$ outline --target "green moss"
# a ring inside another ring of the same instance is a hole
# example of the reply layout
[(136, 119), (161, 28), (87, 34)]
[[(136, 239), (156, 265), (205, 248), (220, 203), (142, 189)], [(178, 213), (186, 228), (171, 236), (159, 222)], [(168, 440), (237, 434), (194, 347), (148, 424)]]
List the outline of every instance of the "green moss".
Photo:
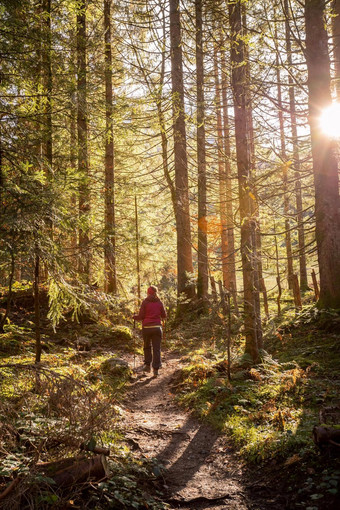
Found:
[(265, 340), (266, 351), (261, 352), (262, 360), (260, 364), (246, 368), (240, 362), (240, 357), (236, 358), (231, 368), (232, 381), (220, 382), (221, 374), (214, 369), (212, 360), (206, 358), (202, 355), (200, 360), (191, 359), (191, 364), (184, 370), (179, 378), (177, 399), (189, 409), (194, 409), (198, 415), (229, 435), (243, 456), (249, 460), (257, 462), (276, 457), (285, 458), (293, 454), (304, 456), (315, 450), (311, 433), (314, 425), (319, 423), (319, 410), (336, 404), (340, 385), (340, 343), (337, 333), (324, 334), (324, 317), (326, 313), (329, 329), (337, 323), (338, 317), (336, 313), (320, 312), (313, 306), (309, 306), (294, 318), (290, 315), (284, 317), (279, 330), (273, 329), (273, 324), (269, 324)]
[(119, 325), (113, 326), (100, 324), (102, 325), (95, 325), (91, 328), (87, 328), (87, 330), (85, 334), (91, 338), (91, 343), (103, 346), (120, 349), (128, 351), (133, 351), (135, 344), (136, 343), (134, 339), (132, 330), (128, 327), (123, 325)]

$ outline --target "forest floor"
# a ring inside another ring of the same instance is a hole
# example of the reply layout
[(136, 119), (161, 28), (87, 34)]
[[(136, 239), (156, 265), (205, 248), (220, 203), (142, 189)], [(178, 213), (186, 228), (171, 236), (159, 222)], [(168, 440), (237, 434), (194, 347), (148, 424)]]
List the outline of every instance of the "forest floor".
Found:
[(183, 366), (180, 355), (169, 351), (164, 354), (163, 366), (157, 378), (142, 372), (142, 357), (137, 360), (138, 367), (125, 399), (125, 408), (124, 427), (126, 437), (137, 453), (150, 459), (155, 459), (164, 467), (163, 482), (164, 500), (170, 504), (170, 508), (223, 510), (224, 509), (275, 509), (286, 508), (285, 498), (265, 475), (266, 480), (258, 473), (250, 472), (245, 466), (241, 458), (237, 456), (227, 438), (209, 425), (203, 424), (191, 414), (178, 406), (174, 399), (172, 388), (177, 373)]
[[(298, 314), (288, 310), (279, 322), (270, 321), (267, 325), (262, 363), (255, 366), (247, 366), (242, 337), (234, 327), (230, 380), (227, 371), (224, 325), (213, 316), (195, 317), (180, 324), (171, 323), (162, 357), (163, 365), (157, 378), (143, 372), (142, 339), (125, 316), (100, 317), (82, 325), (66, 320), (55, 333), (46, 319), (43, 324), (43, 352), (38, 393), (36, 383), (34, 317), (32, 302), (16, 303), (4, 334), (0, 336), (1, 377), (0, 382), (0, 500), (17, 472), (21, 475), (17, 490), (0, 502), (0, 507), (8, 510), (66, 508), (130, 509), (255, 510), (337, 510), (340, 506), (340, 461), (338, 444), (321, 452), (314, 444), (312, 434), (314, 425), (340, 426), (340, 315), (335, 312), (319, 312), (311, 305)], [(79, 444), (89, 445), (89, 459), (93, 456), (90, 444), (110, 448), (109, 464), (110, 475), (106, 480), (66, 494), (47, 484), (41, 487), (41, 477), (34, 467), (39, 463), (79, 455)]]

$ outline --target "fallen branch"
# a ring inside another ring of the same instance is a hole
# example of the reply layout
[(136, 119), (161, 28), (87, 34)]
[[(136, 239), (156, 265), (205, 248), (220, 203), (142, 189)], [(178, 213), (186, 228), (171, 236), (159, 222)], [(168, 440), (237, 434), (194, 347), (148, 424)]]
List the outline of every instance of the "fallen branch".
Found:
[(0, 501), (1, 501), (7, 497), (15, 488), (18, 484), (20, 480), (20, 478), (18, 477), (11, 481), (11, 482), (1, 494), (0, 492)]
[(88, 444), (84, 443), (81, 443), (80, 448), (80, 450), (90, 451), (91, 452), (102, 455), (109, 456), (110, 454), (110, 449), (108, 448), (97, 446), (92, 446)]

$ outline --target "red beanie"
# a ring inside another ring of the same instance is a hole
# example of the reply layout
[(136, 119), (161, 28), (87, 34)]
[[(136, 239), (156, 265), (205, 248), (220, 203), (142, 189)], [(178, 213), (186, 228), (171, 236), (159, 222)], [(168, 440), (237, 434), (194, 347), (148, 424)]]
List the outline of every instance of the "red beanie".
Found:
[(150, 286), (147, 290), (147, 294), (150, 295), (155, 295), (157, 292), (157, 287), (153, 286)]

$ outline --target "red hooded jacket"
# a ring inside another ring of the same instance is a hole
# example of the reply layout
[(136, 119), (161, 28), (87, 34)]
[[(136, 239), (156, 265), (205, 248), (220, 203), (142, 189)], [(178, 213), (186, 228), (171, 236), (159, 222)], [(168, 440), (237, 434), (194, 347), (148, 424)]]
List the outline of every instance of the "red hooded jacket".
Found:
[(143, 326), (150, 326), (154, 325), (157, 326), (161, 325), (161, 319), (166, 318), (166, 314), (165, 309), (163, 304), (159, 298), (151, 295), (149, 295), (142, 303), (138, 315), (133, 316), (133, 320), (141, 320)]

